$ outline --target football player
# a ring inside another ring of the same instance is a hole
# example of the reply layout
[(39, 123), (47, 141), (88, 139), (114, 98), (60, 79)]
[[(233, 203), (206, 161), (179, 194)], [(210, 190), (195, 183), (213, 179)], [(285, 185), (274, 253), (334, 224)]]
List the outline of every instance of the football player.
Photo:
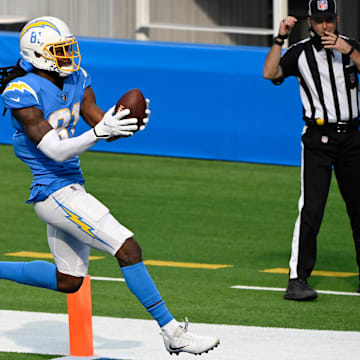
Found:
[[(2, 69), (2, 98), (5, 108), (11, 111), (12, 122), (16, 131), (13, 137), (13, 145), (16, 156), (30, 167), (33, 177), (28, 202), (33, 204), (36, 213), (47, 225), (48, 243), (56, 264), (43, 261), (21, 262), (0, 262), (0, 278), (66, 293), (76, 292), (87, 274), (90, 248), (101, 250), (116, 257), (128, 287), (160, 326), (166, 349), (171, 353), (186, 352), (194, 354), (200, 354), (216, 347), (220, 342), (217, 338), (196, 335), (189, 332), (187, 320), (184, 327), (176, 321), (167, 308), (142, 260), (141, 248), (134, 238), (132, 232), (117, 221), (106, 206), (85, 190), (83, 177), (78, 156), (101, 140), (116, 137), (131, 137), (138, 129), (138, 118), (126, 118), (130, 111), (126, 109), (114, 114), (114, 107), (110, 108), (106, 113), (97, 106), (89, 75), (80, 65), (81, 57), (77, 40), (63, 21), (54, 17), (40, 17), (26, 24), (20, 34), (20, 60), (16, 66)], [(80, 117), (93, 128), (79, 135), (75, 133)], [(147, 109), (147, 115), (140, 130), (144, 130), (151, 112)]]

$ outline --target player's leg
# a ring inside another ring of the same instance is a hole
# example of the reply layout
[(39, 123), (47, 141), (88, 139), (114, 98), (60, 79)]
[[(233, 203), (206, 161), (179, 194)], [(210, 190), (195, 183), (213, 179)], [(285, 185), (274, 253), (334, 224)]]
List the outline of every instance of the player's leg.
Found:
[[(347, 140), (343, 147), (344, 157), (340, 157), (334, 166), (335, 173), (341, 194), (345, 202), (351, 225), (355, 247), (357, 264), (360, 270), (360, 185), (360, 132), (351, 132), (346, 135)], [(360, 292), (360, 283), (358, 287), (358, 292)]]
[(87, 275), (89, 260), (88, 261), (90, 249), (88, 245), (83, 243), (66, 232), (65, 232), (48, 224), (47, 228), (48, 242), (50, 250), (54, 258), (56, 264), (57, 270), (56, 274), (58, 291), (65, 293), (73, 293), (79, 290), (83, 282), (83, 278)]
[(316, 292), (308, 285), (307, 280), (311, 273), (315, 264), (316, 258), (316, 240), (323, 216), (331, 179), (332, 167), (331, 151), (327, 150), (331, 145), (326, 142), (328, 138), (324, 136), (315, 128), (309, 128), (304, 134), (302, 138), (301, 186), (301, 192), (298, 206), (299, 208), (299, 214), (294, 227), (289, 265), (290, 272), (289, 277), (289, 283), (284, 298), (291, 300), (312, 300), (317, 297)]
[(0, 279), (4, 279), (14, 281), (23, 284), (37, 287), (50, 289), (56, 291), (58, 290), (57, 281), (56, 266), (49, 262), (43, 261), (21, 262), (6, 262), (0, 261)]
[[(115, 256), (119, 263), (128, 287), (159, 324), (163, 332), (164, 340), (167, 350), (175, 353), (186, 352), (199, 354), (209, 350), (218, 345), (219, 341), (215, 338), (198, 336), (188, 332), (187, 327), (180, 326), (167, 309), (163, 300), (144, 264), (141, 255), (141, 248), (133, 238), (133, 233), (118, 222), (104, 205), (78, 185), (71, 185), (56, 192), (45, 201), (52, 204), (45, 208), (43, 201), (41, 207), (36, 205), (36, 211), (41, 218), (55, 229), (59, 229), (77, 239), (82, 243)], [(79, 276), (85, 275), (83, 271), (73, 272), (66, 272), (66, 266), (60, 263), (61, 257), (55, 260), (61, 273)], [(54, 208), (50, 213), (47, 208)], [(62, 258), (68, 259), (68, 255)]]
[(169, 311), (167, 307), (142, 260), (142, 252), (140, 247), (133, 237), (123, 240), (127, 235), (120, 223), (109, 213), (100, 222), (101, 225), (99, 235), (109, 243), (116, 247), (115, 243), (110, 238), (117, 234), (116, 238), (120, 239), (119, 244), (119, 250), (114, 254), (119, 264), (129, 290), (135, 295), (144, 307), (158, 323), (161, 329), (166, 349), (171, 353), (188, 352), (188, 353), (199, 354), (209, 351), (219, 344), (219, 340), (216, 338), (196, 335), (189, 332), (187, 319), (185, 327), (181, 325), (177, 322)]
[[(89, 247), (58, 228), (48, 225), (48, 238), (50, 249), (57, 265), (46, 261), (18, 262), (0, 262), (0, 279), (5, 279), (32, 286), (68, 293), (76, 292), (82, 284), (83, 278), (87, 274)], [(44, 201), (39, 202), (34, 205), (35, 210), (40, 218), (46, 222), (60, 225), (58, 218), (58, 204), (50, 197)]]
[[(69, 267), (78, 257), (87, 261), (88, 252), (82, 257), (80, 252), (84, 250), (82, 244), (101, 250), (117, 257), (129, 289), (133, 292), (143, 305), (158, 322), (161, 327), (169, 323), (174, 318), (167, 309), (160, 295), (142, 261), (140, 247), (132, 237), (133, 233), (117, 221), (110, 213), (108, 208), (78, 185), (71, 185), (59, 190), (44, 201), (35, 205), (35, 210), (40, 218), (48, 224), (48, 231), (49, 245), (55, 259), (59, 271), (63, 274), (82, 277), (86, 272), (88, 264), (80, 262), (84, 269), (78, 270)], [(68, 248), (66, 252), (66, 242), (65, 233), (79, 241), (68, 244)], [(59, 254), (59, 244), (61, 244), (61, 254)]]
[[(145, 266), (142, 260), (141, 248), (135, 240), (131, 237), (125, 241), (115, 255), (120, 266), (127, 285), (129, 288), (147, 310), (158, 323), (160, 327), (165, 327), (165, 329), (175, 328), (179, 325), (167, 308), (159, 292)], [(116, 223), (114, 223), (114, 228), (116, 227)]]
[[(72, 293), (77, 291), (80, 287), (87, 270), (87, 259), (89, 252), (88, 246), (81, 243), (76, 239), (72, 239), (69, 235), (48, 225), (48, 238), (50, 249), (54, 257), (56, 265), (50, 262), (44, 261), (20, 262), (0, 262), (0, 279), (5, 279), (15, 281), (19, 283), (66, 293)], [(80, 274), (76, 269), (85, 262), (86, 264)]]

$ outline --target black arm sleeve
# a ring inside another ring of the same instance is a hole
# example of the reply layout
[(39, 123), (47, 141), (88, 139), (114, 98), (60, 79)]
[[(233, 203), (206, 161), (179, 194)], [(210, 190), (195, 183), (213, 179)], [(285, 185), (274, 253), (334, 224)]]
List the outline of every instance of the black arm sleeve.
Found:
[[(347, 42), (352, 46), (359, 52), (360, 52), (360, 44), (356, 41), (352, 39), (346, 39)], [(360, 70), (356, 68), (358, 73), (360, 73)]]
[(360, 44), (356, 41), (352, 39), (346, 39), (348, 43), (352, 46), (358, 51), (360, 52)]

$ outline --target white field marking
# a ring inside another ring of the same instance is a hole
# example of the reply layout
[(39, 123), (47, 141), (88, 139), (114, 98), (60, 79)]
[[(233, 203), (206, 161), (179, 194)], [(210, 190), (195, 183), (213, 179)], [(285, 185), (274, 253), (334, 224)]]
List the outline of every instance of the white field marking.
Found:
[[(308, 330), (229, 325), (202, 324), (190, 322), (189, 327), (190, 331), (199, 334), (218, 337), (220, 341), (220, 346), (201, 357), (205, 360), (303, 360), (307, 359), (326, 360), (351, 360), (358, 359), (359, 355), (360, 332), (351, 331)], [(40, 354), (49, 354), (55, 356), (69, 356), (68, 315), (31, 312), (0, 310), (0, 352), (10, 352)], [(93, 328), (94, 352), (96, 356), (101, 358), (136, 360), (152, 359), (161, 360), (167, 360), (171, 358), (165, 349), (158, 326), (154, 320), (140, 320), (93, 316)], [(178, 357), (182, 360), (195, 360), (193, 355), (183, 353)]]
[[(236, 286), (231, 286), (231, 288), (243, 290), (269, 291), (282, 292), (283, 292), (287, 289), (283, 288), (263, 287), (250, 286), (234, 285)], [(318, 293), (323, 294), (332, 295), (353, 296), (360, 296), (360, 293), (350, 292), (343, 292), (327, 290), (316, 290)], [(125, 282), (125, 279), (123, 278), (100, 277), (91, 276), (91, 280), (105, 281), (124, 282)]]
[[(245, 290), (267, 291), (273, 291), (282, 292), (286, 290), (285, 288), (278, 288), (264, 287), (248, 286), (234, 285), (236, 286), (231, 286), (231, 288)], [(319, 293), (322, 294), (335, 295), (354, 296), (360, 296), (360, 293), (350, 292), (342, 292), (326, 290), (315, 290)]]
[(91, 281), (92, 280), (107, 281), (121, 282), (125, 282), (125, 279), (123, 278), (116, 278), (106, 277), (102, 277), (90, 276)]

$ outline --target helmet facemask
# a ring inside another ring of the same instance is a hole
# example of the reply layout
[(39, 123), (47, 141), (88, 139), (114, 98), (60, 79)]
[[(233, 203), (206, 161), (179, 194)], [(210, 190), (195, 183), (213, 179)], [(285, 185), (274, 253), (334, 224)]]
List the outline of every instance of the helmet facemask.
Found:
[(76, 71), (80, 68), (80, 63), (81, 57), (79, 49), (78, 43), (75, 38), (73, 38), (68, 40), (61, 42), (46, 44), (43, 50), (43, 55), (39, 55), (45, 57), (44, 58), (55, 62), (56, 67), (55, 71), (59, 72), (60, 76), (67, 76)]

